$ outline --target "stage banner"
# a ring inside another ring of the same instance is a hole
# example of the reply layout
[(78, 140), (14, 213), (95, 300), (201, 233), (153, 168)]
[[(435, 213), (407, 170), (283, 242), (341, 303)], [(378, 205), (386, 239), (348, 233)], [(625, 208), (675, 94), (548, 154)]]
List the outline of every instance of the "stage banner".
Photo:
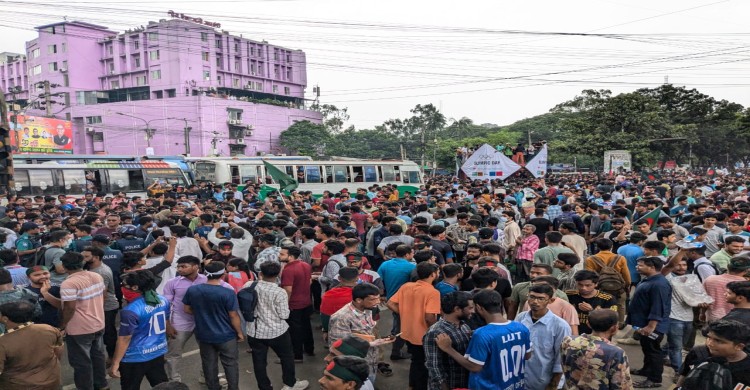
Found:
[(73, 154), (73, 144), (72, 137), (73, 133), (72, 122), (58, 119), (32, 116), (18, 115), (8, 119), (11, 126), (11, 146), (14, 153), (60, 153)]
[(484, 144), (469, 157), (462, 166), (462, 169), (469, 179), (505, 179), (510, 176), (522, 167), (515, 163), (504, 155), (488, 144)]
[(547, 163), (548, 149), (546, 143), (542, 148), (524, 167), (536, 178), (541, 178), (545, 176), (547, 172)]

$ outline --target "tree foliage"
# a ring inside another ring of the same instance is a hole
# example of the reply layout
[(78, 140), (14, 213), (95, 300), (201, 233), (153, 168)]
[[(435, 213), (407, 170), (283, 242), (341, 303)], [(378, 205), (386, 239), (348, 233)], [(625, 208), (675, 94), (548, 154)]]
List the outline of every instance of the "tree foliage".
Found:
[(436, 159), (439, 167), (453, 168), (456, 149), (464, 145), (475, 146), (487, 143), (493, 145), (527, 143), (530, 136), (533, 142), (546, 140), (550, 151), (549, 163), (578, 163), (578, 167), (601, 168), (604, 151), (616, 149), (631, 150), (636, 167), (651, 167), (660, 161), (676, 160), (678, 164), (690, 163), (694, 166), (720, 166), (743, 160), (747, 165), (750, 154), (750, 110), (737, 103), (715, 99), (696, 90), (667, 84), (654, 88), (646, 88), (616, 95), (608, 90), (584, 90), (572, 99), (558, 104), (547, 113), (521, 120), (507, 126), (477, 125), (469, 118), (448, 119), (432, 104), (414, 106), (408, 117), (390, 119), (372, 129), (344, 128), (349, 116), (346, 108), (340, 109), (332, 105), (315, 106), (324, 116), (322, 125), (298, 121), (282, 134), (282, 145), (291, 151), (312, 156), (322, 155), (380, 159), (400, 159), (402, 146), (408, 159), (419, 161), (423, 154), (427, 162)]

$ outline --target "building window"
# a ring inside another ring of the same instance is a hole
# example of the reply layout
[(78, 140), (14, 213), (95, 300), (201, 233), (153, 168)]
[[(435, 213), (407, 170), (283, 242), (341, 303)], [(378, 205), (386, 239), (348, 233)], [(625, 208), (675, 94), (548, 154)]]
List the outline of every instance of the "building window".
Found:
[(278, 49), (274, 49), (274, 61), (278, 61), (279, 60), (279, 56)]
[(168, 98), (172, 98), (176, 97), (176, 89), (169, 89), (165, 90), (167, 92), (167, 96)]
[(147, 85), (147, 76), (135, 76), (136, 86), (143, 86)]
[(106, 46), (106, 51), (109, 55), (113, 55), (113, 46), (114, 45), (110, 44)]
[(236, 53), (240, 53), (240, 45), (239, 41), (235, 41), (234, 46), (234, 52)]
[(250, 54), (251, 56), (255, 56), (256, 55), (256, 51), (254, 46), (251, 46), (250, 49)]
[(242, 121), (242, 111), (237, 109), (228, 109), (228, 120)]
[(158, 41), (159, 37), (159, 36), (158, 32), (149, 32), (147, 36), (149, 41)]
[(66, 52), (66, 43), (61, 43), (61, 52), (64, 53)]
[(211, 72), (208, 70), (204, 70), (203, 73), (203, 79), (207, 81), (209, 81), (211, 78)]
[(88, 116), (90, 117), (85, 117), (86, 123), (87, 124), (101, 124), (102, 122), (102, 117), (100, 116)]
[(230, 151), (230, 156), (233, 156), (242, 155), (245, 153), (246, 145), (236, 144), (231, 144), (229, 145)]
[(216, 38), (215, 41), (215, 45), (218, 50), (221, 50), (222, 48), (222, 39), (220, 38)]
[(286, 58), (286, 62), (290, 63), (292, 62), (291, 57), (291, 53), (287, 53)]
[(240, 73), (241, 65), (240, 66), (240, 61), (239, 59), (235, 59), (235, 66), (234, 68), (235, 72)]
[(234, 78), (233, 81), (233, 87), (236, 88), (240, 88), (240, 79), (238, 78)]
[(202, 52), (202, 60), (205, 61), (209, 61), (209, 52)]
[(119, 89), (120, 87), (119, 80), (114, 80), (110, 81), (110, 89)]
[(31, 58), (38, 58), (40, 55), (40, 49), (38, 48), (36, 48), (31, 51)]
[(276, 79), (280, 79), (279, 67), (277, 66), (275, 66), (274, 71), (274, 78)]
[(37, 75), (41, 74), (42, 70), (42, 66), (40, 65), (35, 65), (31, 70), (32, 75)]
[(154, 91), (154, 98), (157, 99), (162, 99), (163, 97), (163, 91)]
[(216, 60), (216, 65), (218, 69), (223, 69), (223, 58), (221, 57), (217, 57)]
[(286, 75), (286, 79), (289, 81), (293, 80), (292, 79), (292, 68), (287, 68)]
[(53, 54), (57, 53), (57, 45), (48, 45), (48, 54)]
[(256, 89), (259, 91), (263, 91), (263, 83), (261, 82), (256, 82)]
[(152, 60), (159, 60), (160, 58), (160, 51), (158, 50), (154, 50), (156, 51), (152, 51), (149, 53), (151, 61)]
[(273, 93), (276, 94), (278, 93), (278, 85), (273, 85)]
[(206, 32), (201, 32), (201, 41), (206, 42), (208, 42), (208, 33)]
[(290, 95), (290, 88), (288, 87), (284, 87), (284, 94), (286, 95)]
[(134, 40), (133, 43), (133, 49), (135, 50), (139, 50), (140, 46), (140, 41), (138, 40)]
[(157, 80), (161, 79), (161, 71), (159, 70), (154, 70), (150, 72), (151, 74), (151, 79), (153, 80)]
[(141, 56), (137, 55), (133, 57), (133, 65), (136, 69), (141, 67), (141, 64), (140, 57)]
[(255, 62), (251, 62), (250, 69), (250, 74), (255, 75), (256, 73), (256, 69), (257, 67)]
[(68, 74), (64, 74), (63, 77), (63, 86), (67, 87), (71, 86), (69, 84), (69, 78)]
[(11, 66), (8, 66), (8, 75), (11, 76), (13, 75), (13, 72), (14, 68), (11, 64)]

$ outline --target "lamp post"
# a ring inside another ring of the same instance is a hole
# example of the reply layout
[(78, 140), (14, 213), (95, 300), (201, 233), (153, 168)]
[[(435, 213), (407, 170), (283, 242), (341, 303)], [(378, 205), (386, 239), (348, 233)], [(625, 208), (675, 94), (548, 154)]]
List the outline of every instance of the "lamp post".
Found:
[(156, 130), (151, 128), (150, 127), (150, 123), (154, 121), (168, 119), (170, 118), (163, 118), (153, 119), (148, 121), (142, 118), (132, 115), (120, 112), (115, 112), (115, 114), (123, 116), (129, 117), (143, 121), (145, 124), (145, 129), (146, 134), (147, 146), (149, 149), (151, 146), (151, 140)]

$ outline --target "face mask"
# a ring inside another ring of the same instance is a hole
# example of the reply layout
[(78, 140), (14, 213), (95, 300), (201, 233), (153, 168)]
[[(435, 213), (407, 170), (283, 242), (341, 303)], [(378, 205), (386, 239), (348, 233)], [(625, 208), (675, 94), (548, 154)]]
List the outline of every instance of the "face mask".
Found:
[(127, 302), (131, 302), (135, 300), (141, 296), (141, 294), (123, 286), (122, 285), (121, 290), (123, 297)]

